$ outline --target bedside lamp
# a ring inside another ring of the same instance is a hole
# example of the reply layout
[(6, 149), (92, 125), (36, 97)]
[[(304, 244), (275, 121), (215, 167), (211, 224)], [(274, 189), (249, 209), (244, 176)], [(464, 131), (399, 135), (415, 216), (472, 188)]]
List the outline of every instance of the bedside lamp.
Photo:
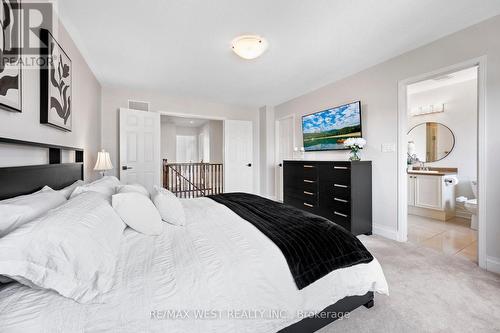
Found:
[(111, 162), (109, 153), (102, 149), (102, 151), (98, 152), (98, 155), (94, 170), (99, 171), (101, 171), (103, 178), (104, 176), (106, 171), (109, 170), (113, 169), (113, 166)]

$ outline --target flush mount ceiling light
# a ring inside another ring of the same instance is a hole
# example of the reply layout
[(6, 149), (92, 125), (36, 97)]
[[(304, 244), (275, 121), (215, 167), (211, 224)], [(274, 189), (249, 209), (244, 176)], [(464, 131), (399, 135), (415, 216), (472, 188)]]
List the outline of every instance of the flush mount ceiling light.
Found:
[(263, 38), (257, 35), (244, 35), (233, 39), (232, 44), (232, 49), (236, 54), (242, 58), (247, 60), (254, 59), (262, 55), (266, 50), (268, 46), (267, 41)]

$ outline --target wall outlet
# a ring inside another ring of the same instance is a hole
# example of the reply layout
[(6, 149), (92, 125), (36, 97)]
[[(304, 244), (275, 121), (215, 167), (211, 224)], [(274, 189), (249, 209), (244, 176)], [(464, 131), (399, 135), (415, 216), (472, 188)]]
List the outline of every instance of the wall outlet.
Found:
[(381, 146), (381, 151), (385, 153), (391, 152), (395, 152), (396, 150), (396, 144), (394, 143), (383, 143)]

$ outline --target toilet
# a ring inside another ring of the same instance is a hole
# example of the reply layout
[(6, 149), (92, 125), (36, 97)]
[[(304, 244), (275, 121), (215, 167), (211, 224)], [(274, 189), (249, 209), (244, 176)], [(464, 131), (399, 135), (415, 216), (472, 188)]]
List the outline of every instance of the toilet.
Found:
[(471, 184), (474, 195), (476, 198), (467, 200), (464, 204), (464, 206), (471, 214), (471, 229), (476, 230), (478, 229), (478, 219), (477, 214), (478, 210), (477, 206), (477, 181), (472, 181)]

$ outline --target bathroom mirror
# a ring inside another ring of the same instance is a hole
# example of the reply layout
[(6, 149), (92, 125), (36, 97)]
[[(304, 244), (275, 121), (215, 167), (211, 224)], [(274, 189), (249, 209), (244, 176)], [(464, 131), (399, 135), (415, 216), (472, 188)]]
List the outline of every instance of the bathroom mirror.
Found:
[(440, 123), (434, 122), (427, 122), (414, 126), (408, 133), (408, 156), (414, 160), (418, 159), (421, 162), (433, 162), (441, 160), (450, 154), (454, 147), (455, 143), (455, 138), (453, 132), (446, 126)]

